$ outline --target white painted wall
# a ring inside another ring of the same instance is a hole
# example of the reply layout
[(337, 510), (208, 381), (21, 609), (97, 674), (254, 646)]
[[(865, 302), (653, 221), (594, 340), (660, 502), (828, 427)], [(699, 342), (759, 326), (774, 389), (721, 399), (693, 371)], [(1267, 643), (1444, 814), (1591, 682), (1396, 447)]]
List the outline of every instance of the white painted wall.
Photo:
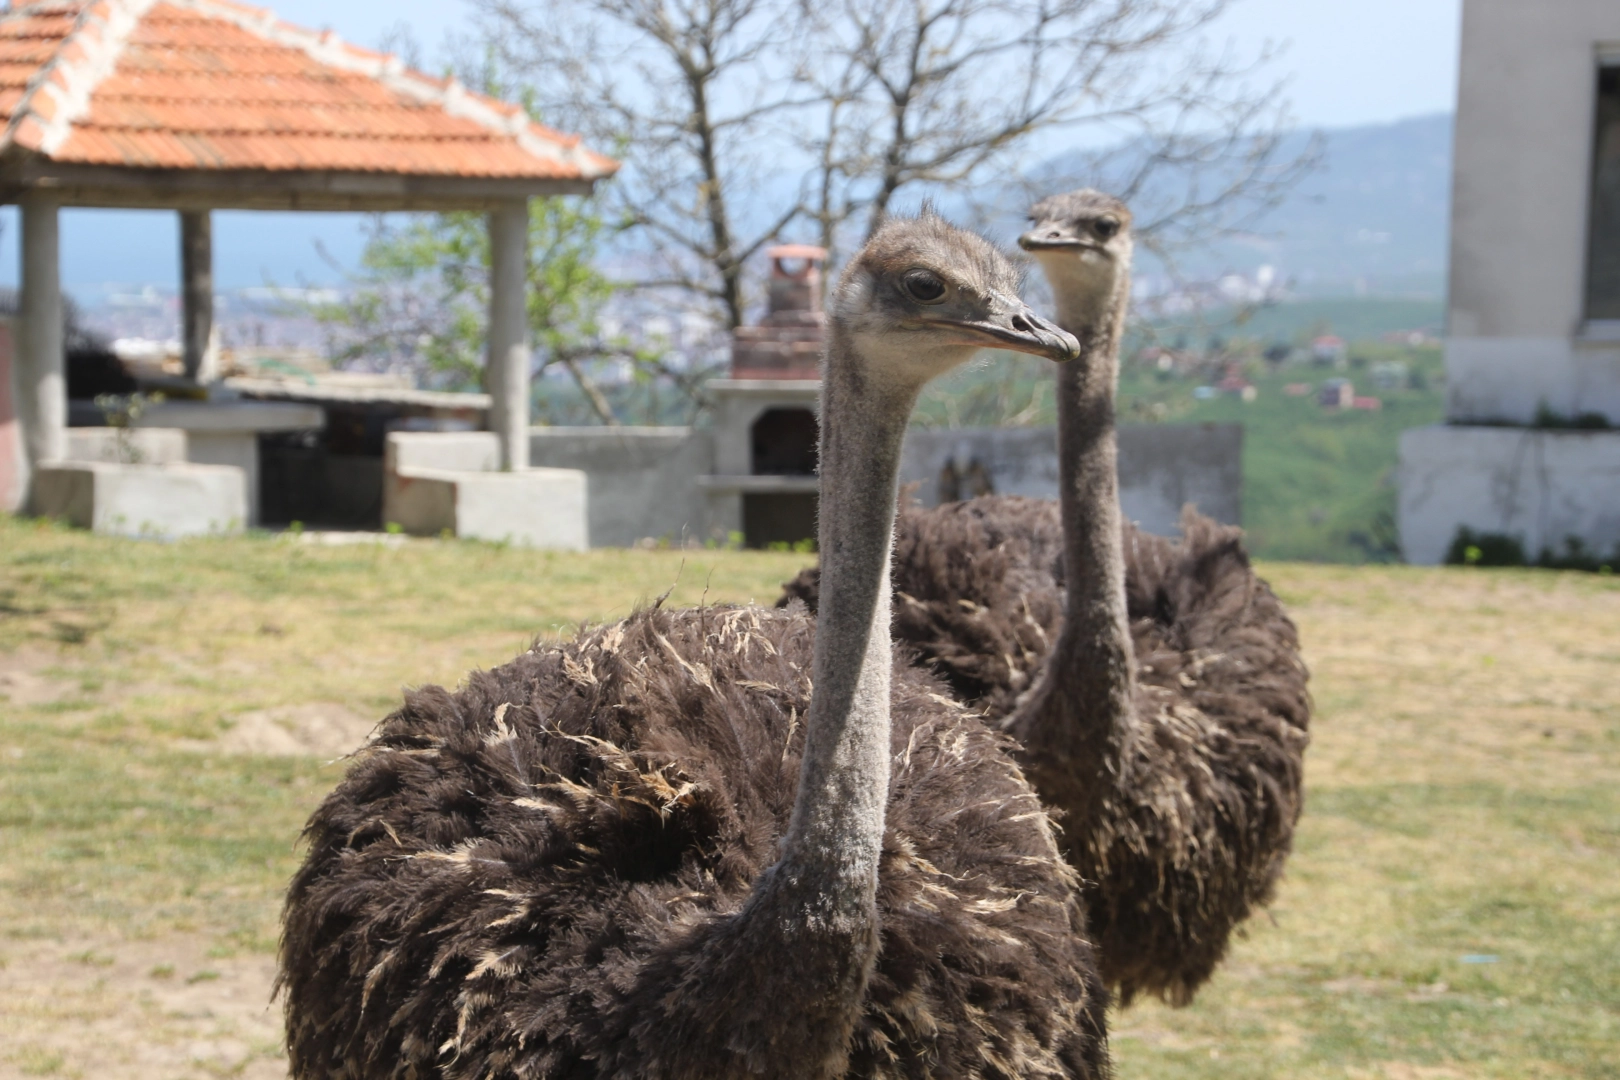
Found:
[(1506, 534), (1519, 538), (1532, 561), (1546, 549), (1561, 552), (1568, 536), (1580, 537), (1591, 551), (1605, 556), (1620, 546), (1620, 433), (1556, 431), (1503, 427), (1430, 426), (1402, 433), (1398, 517), (1404, 558), (1410, 563), (1432, 565), (1441, 562), (1461, 525), (1478, 532)]
[(1620, 2), (1605, 0), (1465, 0), (1455, 152), (1449, 321), (1447, 346), (1448, 418), (1458, 422), (1489, 420), (1530, 422), (1541, 403), (1559, 413), (1601, 412), (1620, 424), (1620, 341), (1586, 341), (1583, 328), (1587, 225), (1598, 56), (1620, 56)]

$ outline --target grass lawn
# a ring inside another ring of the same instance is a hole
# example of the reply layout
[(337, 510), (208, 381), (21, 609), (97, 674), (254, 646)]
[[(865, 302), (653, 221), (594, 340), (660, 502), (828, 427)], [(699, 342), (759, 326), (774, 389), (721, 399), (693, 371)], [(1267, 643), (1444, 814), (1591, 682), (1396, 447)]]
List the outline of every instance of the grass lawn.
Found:
[[(0, 517), (0, 986), (0, 1076), (281, 1076), (276, 1012), (265, 1008), (281, 890), (297, 859), (297, 829), (341, 768), (315, 757), (248, 753), (240, 732), (316, 705), (364, 724), (390, 710), (402, 685), (455, 681), (472, 666), (500, 664), (532, 640), (583, 619), (612, 618), (673, 586), (672, 602), (769, 600), (804, 557), (776, 553), (607, 551), (559, 556), (453, 541), (335, 548), (265, 537), (163, 544), (114, 541)], [(1302, 627), (1319, 711), (1308, 770), (1311, 795), (1282, 894), (1191, 1009), (1139, 1005), (1114, 1017), (1120, 1077), (1620, 1078), (1620, 580), (1590, 574), (1265, 564)]]

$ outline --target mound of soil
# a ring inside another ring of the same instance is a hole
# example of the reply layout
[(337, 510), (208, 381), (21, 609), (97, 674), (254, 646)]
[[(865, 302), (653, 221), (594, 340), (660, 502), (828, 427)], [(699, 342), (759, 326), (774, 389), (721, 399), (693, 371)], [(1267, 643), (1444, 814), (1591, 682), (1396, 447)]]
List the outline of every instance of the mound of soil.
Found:
[(373, 718), (362, 717), (344, 706), (331, 703), (311, 703), (251, 711), (238, 715), (217, 740), (196, 745), (198, 749), (222, 750), (232, 753), (284, 756), (311, 756), (332, 760), (346, 755), (361, 747), (377, 722)]

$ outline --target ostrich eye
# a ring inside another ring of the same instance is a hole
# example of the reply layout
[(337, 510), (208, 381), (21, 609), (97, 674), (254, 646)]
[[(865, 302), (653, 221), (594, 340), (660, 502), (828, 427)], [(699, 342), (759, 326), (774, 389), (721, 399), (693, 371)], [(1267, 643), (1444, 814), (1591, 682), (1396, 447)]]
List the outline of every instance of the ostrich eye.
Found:
[(946, 283), (935, 273), (922, 269), (914, 269), (907, 272), (902, 279), (902, 284), (905, 291), (912, 299), (924, 304), (940, 303), (946, 296)]
[(1093, 228), (1096, 234), (1105, 241), (1115, 236), (1120, 231), (1120, 223), (1115, 218), (1103, 218), (1094, 223)]

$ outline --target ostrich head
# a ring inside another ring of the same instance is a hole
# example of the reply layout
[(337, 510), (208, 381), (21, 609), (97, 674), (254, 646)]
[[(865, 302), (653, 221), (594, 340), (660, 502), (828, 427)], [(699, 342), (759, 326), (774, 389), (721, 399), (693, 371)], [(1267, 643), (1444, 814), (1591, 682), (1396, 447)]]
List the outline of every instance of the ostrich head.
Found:
[(1120, 302), (1128, 277), (1132, 251), (1131, 213), (1120, 200), (1089, 188), (1045, 198), (1030, 210), (1031, 227), (1018, 238), (1021, 247), (1035, 256), (1053, 287), (1064, 323), (1072, 327), (1104, 317)]
[(862, 358), (862, 378), (898, 389), (920, 389), (922, 384), (970, 359), (981, 348), (1011, 349), (1065, 362), (1078, 356), (1078, 340), (1053, 323), (1038, 316), (1018, 296), (1019, 276), (1009, 261), (982, 237), (955, 227), (927, 209), (918, 217), (887, 220), (842, 274), (831, 304), (834, 326)]

